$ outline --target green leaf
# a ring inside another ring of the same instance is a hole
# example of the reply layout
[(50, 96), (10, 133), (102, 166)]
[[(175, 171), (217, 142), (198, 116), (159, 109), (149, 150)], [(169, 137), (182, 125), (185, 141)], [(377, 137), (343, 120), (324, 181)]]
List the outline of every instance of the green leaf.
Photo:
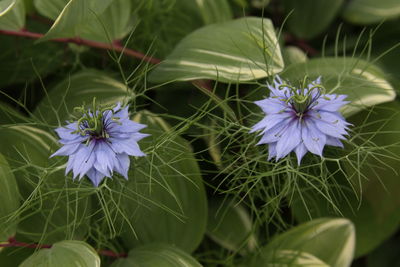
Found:
[(111, 267), (176, 267), (199, 267), (203, 266), (199, 263), (191, 256), (185, 252), (175, 247), (167, 245), (155, 244), (154, 245), (150, 245), (136, 248), (130, 251), (128, 257), (124, 259), (120, 259), (114, 262)]
[(285, 64), (285, 66), (288, 66), (292, 64), (298, 63), (302, 63), (307, 61), (308, 59), (307, 55), (300, 49), (294, 46), (288, 46), (283, 49), (282, 53)]
[(2, 153), (8, 160), (13, 169), (19, 167), (26, 165), (34, 165), (42, 167), (46, 167), (50, 164), (48, 158), (51, 154), (51, 151), (55, 149), (57, 146), (55, 138), (47, 132), (35, 127), (22, 125), (14, 125), (16, 126), (0, 127), (0, 140), (2, 140)]
[(380, 1), (372, 0), (351, 0), (346, 6), (343, 12), (343, 18), (348, 21), (352, 23), (366, 25), (380, 22), (386, 19), (391, 19), (400, 16), (400, 2), (397, 0), (378, 0)]
[(229, 4), (227, 0), (197, 0), (195, 2), (203, 19), (204, 25), (211, 24), (220, 22), (224, 22), (232, 19), (233, 17), (231, 9)]
[[(83, 20), (86, 22), (81, 22), (75, 32), (65, 37), (76, 37), (78, 36), (84, 39), (106, 42), (117, 40), (122, 38), (128, 34), (133, 28), (137, 19), (133, 13), (132, 0), (106, 0), (111, 3), (103, 10), (103, 7), (95, 13), (93, 13), (90, 5), (89, 8), (90, 13), (83, 15), (87, 17)], [(43, 15), (51, 19), (56, 20), (59, 15), (63, 15), (62, 19), (67, 21), (68, 16), (73, 16), (60, 14), (69, 1), (65, 0), (45, 1), (47, 0), (35, 0), (34, 3), (38, 11)], [(66, 12), (73, 7), (69, 7)]]
[[(76, 37), (81, 35), (82, 30), (89, 22), (97, 20), (96, 15), (100, 16), (105, 10), (114, 0), (105, 0), (101, 1), (91, 0), (70, 0), (64, 7), (52, 26), (48, 32), (39, 40), (44, 41), (56, 38)], [(51, 10), (56, 10), (55, 5), (59, 5), (65, 2), (64, 0), (56, 0), (59, 2), (61, 1), (61, 3), (53, 4), (48, 1), (45, 2), (50, 4), (40, 3), (40, 5), (35, 7), (46, 7), (46, 9), (48, 5), (52, 5)], [(53, 14), (53, 11), (49, 12), (46, 11), (45, 14)]]
[(386, 78), (382, 70), (368, 62), (360, 59), (352, 58), (319, 58), (317, 59), (312, 59), (306, 62), (291, 65), (284, 71), (283, 76), (288, 79), (292, 84), (303, 80), (305, 76), (314, 79), (320, 76), (322, 77), (322, 83), (326, 89), (327, 93), (343, 94), (348, 95), (347, 100), (352, 101), (342, 109), (343, 116), (350, 116), (368, 107), (378, 104), (391, 101), (395, 98), (396, 94), (393, 88)]
[(300, 1), (296, 0), (285, 0), (284, 5), (288, 19), (288, 26), (291, 32), (300, 38), (310, 39), (325, 31), (334, 19), (343, 3), (343, 0), (332, 0), (328, 1), (312, 0), (304, 0)]
[(121, 39), (131, 32), (138, 19), (133, 13), (132, 0), (114, 0), (105, 11), (97, 18), (89, 22), (88, 25), (82, 28), (82, 33), (79, 35), (83, 38), (97, 41), (108, 42)]
[(47, 96), (41, 101), (33, 113), (50, 124), (56, 124), (60, 122), (61, 124), (70, 117), (73, 112), (74, 107), (80, 106), (85, 103), (87, 104), (91, 104), (94, 96), (98, 102), (105, 104), (114, 104), (119, 101), (123, 101), (125, 97), (127, 97), (129, 93), (127, 86), (109, 76), (107, 73), (95, 70), (83, 70), (62, 81), (49, 91)]
[(63, 9), (70, 1), (71, 0), (54, 0), (50, 1), (42, 0), (33, 0), (33, 3), (36, 10), (42, 15), (50, 19), (55, 20), (59, 15)]
[[(380, 105), (376, 107), (371, 111), (364, 111), (349, 119), (355, 125), (363, 125), (360, 135), (367, 139), (372, 137), (371, 141), (375, 143), (378, 147), (387, 147), (388, 154), (378, 150), (379, 155), (367, 159), (360, 171), (365, 178), (361, 177), (362, 198), (360, 204), (360, 198), (352, 189), (344, 190), (340, 193), (335, 191), (331, 192), (333, 198), (337, 200), (335, 204), (342, 214), (354, 223), (356, 231), (356, 257), (362, 256), (374, 249), (397, 230), (400, 222), (400, 202), (398, 196), (400, 193), (400, 181), (395, 172), (400, 172), (399, 162), (398, 159), (394, 159), (390, 153), (396, 155), (400, 155), (400, 148), (392, 144), (398, 144), (400, 127), (400, 107), (399, 103), (393, 102)], [(308, 206), (308, 210), (313, 218), (336, 215), (329, 203), (319, 195), (304, 192), (301, 196), (305, 199)], [(299, 221), (307, 221), (309, 217), (300, 198), (292, 204), (292, 211)], [(334, 177), (339, 185), (348, 187), (348, 181), (343, 177)], [(358, 181), (353, 181), (355, 190), (359, 191)], [(377, 156), (382, 160), (382, 162), (377, 161)], [(355, 171), (351, 169), (349, 170), (351, 173)], [(384, 164), (382, 167), (376, 167)]]
[[(265, 8), (270, 2), (270, 0), (251, 0), (251, 5), (256, 8), (261, 9)], [(237, 2), (241, 1), (242, 0), (237, 0)]]
[(232, 14), (226, 4), (227, 0), (165, 0), (161, 1), (157, 0), (134, 0), (134, 6), (138, 7), (137, 11), (140, 23), (135, 29), (134, 37), (129, 41), (129, 47), (142, 52), (150, 50), (158, 58), (165, 58), (173, 49), (180, 40), (188, 34), (201, 27), (206, 23), (213, 23), (220, 22), (231, 19)]
[(35, 73), (35, 69), (43, 80), (47, 75), (60, 69), (60, 68), (65, 61), (65, 52), (59, 49), (59, 45), (54, 43), (48, 43), (34, 44), (34, 41), (23, 38), (16, 38), (12, 36), (0, 36), (0, 48), (2, 52), (0, 55), (0, 89), (11, 84), (22, 83), (21, 87), (12, 88), (15, 90), (24, 88), (26, 83), (32, 82), (38, 79), (38, 75)]
[(95, 250), (85, 242), (79, 241), (70, 240), (68, 241), (64, 241), (53, 244), (51, 248), (47, 249), (42, 249), (32, 255), (23, 262), (19, 267), (36, 267), (34, 266), (51, 267), (55, 266), (62, 267), (71, 267), (71, 263), (73, 266), (88, 267), (100, 267), (100, 259)]
[(0, 266), (19, 266), (21, 263), (23, 261), (28, 257), (34, 252), (34, 249), (32, 248), (11, 247), (10, 247), (5, 247), (7, 248), (3, 248), (0, 252)]
[(4, 1), (0, 1), (0, 30), (19, 30), (23, 28), (25, 24), (25, 8), (23, 0), (2, 0)]
[(18, 0), (2, 0), (0, 3), (0, 16), (2, 16), (14, 7), (17, 1)]
[(246, 251), (253, 251), (257, 244), (257, 240), (256, 235), (252, 232), (254, 231), (251, 219), (245, 208), (241, 205), (236, 205), (231, 201), (227, 200), (223, 201), (214, 199), (214, 200), (209, 201), (209, 208), (207, 228), (207, 235), (217, 243), (225, 248), (236, 252), (244, 248), (241, 252), (243, 255)]
[(300, 251), (288, 250), (279, 250), (266, 255), (261, 255), (254, 261), (250, 263), (249, 267), (331, 267), (316, 257), (308, 253)]
[(17, 232), (27, 238), (36, 242), (51, 243), (71, 237), (81, 238), (85, 236), (89, 229), (89, 217), (91, 204), (89, 196), (78, 192), (81, 182), (73, 182), (71, 178), (65, 176), (64, 168), (57, 170), (48, 167), (55, 166), (57, 159), (49, 159), (50, 154), (58, 147), (53, 136), (43, 130), (30, 126), (17, 125), (0, 128), (0, 138), (2, 141), (1, 151), (6, 157), (12, 169), (18, 169), (15, 173), (20, 192), (24, 200), (23, 209), (19, 211), (21, 220), (18, 225)]
[(177, 45), (172, 53), (160, 64), (150, 74), (149, 80), (156, 83), (166, 82), (176, 80), (183, 81), (199, 79), (212, 79), (224, 82), (237, 82), (248, 81), (258, 79), (280, 72), (283, 67), (283, 61), (273, 26), (270, 20), (266, 19), (251, 17), (247, 17), (227, 22), (209, 25), (193, 32), (186, 37)]
[[(380, 57), (378, 62), (380, 66), (384, 69), (393, 83), (394, 87), (398, 90), (400, 89), (400, 68), (398, 68), (398, 62), (400, 62), (400, 45), (398, 36), (400, 36), (400, 17), (396, 20), (386, 22), (380, 26), (378, 31), (374, 34), (373, 39), (373, 47), (372, 52), (375, 57)], [(381, 58), (380, 56), (384, 54)]]
[(141, 157), (131, 162), (128, 181), (124, 187), (121, 203), (137, 236), (128, 227), (121, 237), (127, 245), (131, 247), (141, 244), (145, 244), (157, 242), (174, 245), (188, 252), (192, 252), (200, 243), (205, 233), (207, 217), (207, 200), (199, 168), (191, 150), (189, 143), (172, 131), (162, 119), (148, 112), (140, 112), (134, 120), (149, 126), (142, 131), (152, 135), (140, 141), (139, 145), (147, 153), (147, 157)]
[(0, 155), (0, 214), (0, 241), (5, 241), (10, 237), (15, 235), (16, 231), (18, 218), (14, 218), (13, 220), (10, 220), (10, 216), (15, 212), (16, 212), (20, 205), (20, 197), (18, 187), (14, 176), (7, 161), (1, 153)]
[(26, 120), (26, 117), (18, 111), (9, 105), (0, 101), (0, 125), (3, 124), (12, 124), (24, 121)]
[(343, 267), (350, 266), (353, 259), (355, 240), (354, 226), (351, 222), (345, 219), (326, 219), (319, 219), (308, 222), (295, 227), (271, 240), (266, 247), (261, 248), (260, 253), (256, 256), (255, 261), (256, 262), (262, 261), (263, 255), (270, 255), (282, 250), (289, 250), (305, 252), (311, 254), (324, 262), (329, 266), (334, 267)]

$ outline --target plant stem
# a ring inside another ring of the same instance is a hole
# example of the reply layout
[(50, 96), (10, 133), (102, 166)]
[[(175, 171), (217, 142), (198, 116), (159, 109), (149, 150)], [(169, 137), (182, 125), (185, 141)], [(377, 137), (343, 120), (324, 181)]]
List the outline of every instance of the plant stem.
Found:
[[(68, 43), (74, 43), (79, 45), (83, 45), (96, 48), (108, 50), (113, 50), (135, 58), (137, 58), (153, 64), (157, 64), (161, 62), (161, 60), (156, 58), (147, 56), (140, 52), (122, 46), (119, 42), (115, 42), (111, 44), (78, 38), (57, 38), (51, 40), (55, 42)], [(31, 32), (24, 30), (18, 31), (4, 30), (0, 30), (0, 34), (14, 36), (24, 37), (34, 39), (38, 39), (42, 38), (45, 34)]]
[[(45, 248), (51, 248), (52, 246), (53, 245), (45, 244), (41, 244), (29, 243), (21, 242), (17, 241), (13, 236), (8, 239), (8, 243), (0, 243), (0, 247), (17, 247), (36, 248), (40, 249)], [(98, 250), (97, 252), (102, 255), (116, 258), (127, 257), (127, 253), (117, 253), (110, 250)]]
[[(157, 58), (148, 56), (138, 51), (133, 50), (123, 46), (119, 41), (114, 41), (112, 44), (94, 41), (78, 38), (57, 38), (50, 41), (65, 43), (74, 43), (80, 45), (84, 45), (90, 47), (108, 50), (112, 50), (123, 53), (125, 55), (133, 57), (154, 64), (160, 64), (161, 60)], [(5, 35), (22, 37), (34, 39), (39, 39), (44, 36), (44, 34), (26, 31), (26, 30), (15, 31), (9, 30), (0, 30), (0, 34)], [(197, 80), (192, 82), (192, 83), (197, 85), (211, 92), (212, 89), (209, 83), (203, 80)]]

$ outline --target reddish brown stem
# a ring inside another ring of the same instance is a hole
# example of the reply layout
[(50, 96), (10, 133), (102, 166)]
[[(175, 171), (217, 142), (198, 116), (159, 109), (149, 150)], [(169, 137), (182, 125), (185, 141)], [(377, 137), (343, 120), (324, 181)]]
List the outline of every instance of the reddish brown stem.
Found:
[[(8, 240), (8, 243), (0, 244), (0, 247), (17, 247), (36, 248), (40, 249), (45, 248), (51, 248), (52, 246), (53, 245), (45, 244), (41, 244), (29, 243), (21, 242), (17, 241), (14, 237), (10, 237)], [(123, 257), (127, 257), (127, 254), (125, 253), (117, 253), (110, 250), (98, 250), (97, 252), (102, 255), (112, 257), (119, 258)]]
[(117, 253), (110, 250), (98, 250), (98, 253), (102, 255), (116, 258), (120, 258), (127, 257), (127, 254), (125, 253)]
[[(140, 52), (124, 47), (119, 41), (115, 41), (111, 44), (99, 42), (78, 38), (57, 38), (51, 40), (55, 42), (68, 43), (74, 43), (79, 45), (83, 45), (96, 48), (108, 50), (113, 50), (138, 59), (154, 64), (158, 64), (162, 61), (160, 59), (148, 56)], [(26, 37), (24, 38), (38, 39), (42, 38), (45, 34), (30, 32), (26, 30), (17, 31), (5, 30), (0, 30), (0, 34), (13, 36)], [(212, 88), (209, 82), (201, 81), (194, 81), (193, 84), (200, 86), (209, 91), (212, 91)]]
[[(153, 64), (157, 64), (161, 62), (161, 60), (156, 58), (147, 56), (142, 53), (122, 46), (119, 42), (115, 42), (111, 44), (100, 42), (93, 41), (79, 38), (57, 38), (51, 40), (55, 42), (68, 43), (74, 43), (79, 45), (83, 45), (96, 48), (108, 50), (113, 50), (118, 52), (122, 52), (123, 54), (128, 55), (132, 57), (140, 59)], [(34, 39), (39, 39), (45, 35), (43, 34), (26, 31), (24, 30), (20, 31), (0, 30), (0, 34), (7, 35), (24, 37)]]

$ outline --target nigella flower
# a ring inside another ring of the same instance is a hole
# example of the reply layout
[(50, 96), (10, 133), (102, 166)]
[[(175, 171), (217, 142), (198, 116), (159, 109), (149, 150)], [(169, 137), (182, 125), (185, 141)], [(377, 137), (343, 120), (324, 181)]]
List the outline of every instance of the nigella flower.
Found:
[(296, 88), (290, 85), (277, 76), (273, 84), (268, 85), (270, 92), (270, 96), (266, 99), (254, 102), (264, 111), (265, 116), (262, 120), (252, 127), (251, 132), (260, 131), (261, 139), (257, 144), (269, 144), (269, 160), (274, 157), (278, 160), (288, 155), (291, 151), (295, 151), (299, 164), (305, 154), (309, 151), (314, 154), (321, 156), (325, 145), (344, 147), (340, 140), (346, 137), (349, 124), (345, 120), (338, 110), (344, 105), (350, 102), (343, 100), (348, 96), (333, 94), (324, 94), (324, 89), (321, 84), (320, 78), (307, 85), (304, 83), (302, 88)]
[(94, 101), (93, 106), (94, 111), (78, 108), (83, 114), (79, 120), (68, 124), (55, 130), (61, 139), (59, 141), (63, 146), (51, 156), (69, 156), (66, 170), (66, 174), (73, 170), (73, 179), (77, 178), (81, 179), (86, 174), (93, 184), (97, 187), (105, 177), (112, 177), (114, 170), (127, 179), (130, 162), (129, 156), (145, 156), (145, 154), (141, 151), (137, 142), (148, 135), (138, 132), (147, 126), (134, 122), (129, 119), (128, 112), (128, 106), (121, 108), (120, 102), (113, 108), (97, 109)]

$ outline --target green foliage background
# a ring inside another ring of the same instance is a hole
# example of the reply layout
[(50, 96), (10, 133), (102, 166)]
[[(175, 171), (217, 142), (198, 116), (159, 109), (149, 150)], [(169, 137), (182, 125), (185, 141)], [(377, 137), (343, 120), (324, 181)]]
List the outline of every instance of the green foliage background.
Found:
[[(397, 96), (400, 85), (400, 4), (399, 0), (301, 0), (0, 0), (0, 266), (155, 266), (334, 266), (395, 266), (399, 265), (400, 179), (399, 173), (400, 105)], [(314, 79), (320, 76), (327, 91), (347, 95), (351, 103), (340, 111), (353, 125), (344, 149), (326, 147), (322, 158), (308, 154), (300, 167), (291, 155), (277, 162), (267, 160), (267, 146), (255, 146), (259, 139), (248, 131), (263, 116), (253, 102), (269, 95), (266, 85), (278, 74), (295, 84), (307, 77)], [(88, 180), (73, 181), (71, 175), (65, 176), (66, 157), (48, 158), (59, 146), (54, 130), (75, 116), (74, 107), (89, 104), (94, 97), (102, 104), (129, 103), (131, 119), (149, 125), (144, 131), (152, 135), (138, 143), (148, 156), (141, 158), (132, 157), (128, 181), (117, 175), (94, 188)]]

